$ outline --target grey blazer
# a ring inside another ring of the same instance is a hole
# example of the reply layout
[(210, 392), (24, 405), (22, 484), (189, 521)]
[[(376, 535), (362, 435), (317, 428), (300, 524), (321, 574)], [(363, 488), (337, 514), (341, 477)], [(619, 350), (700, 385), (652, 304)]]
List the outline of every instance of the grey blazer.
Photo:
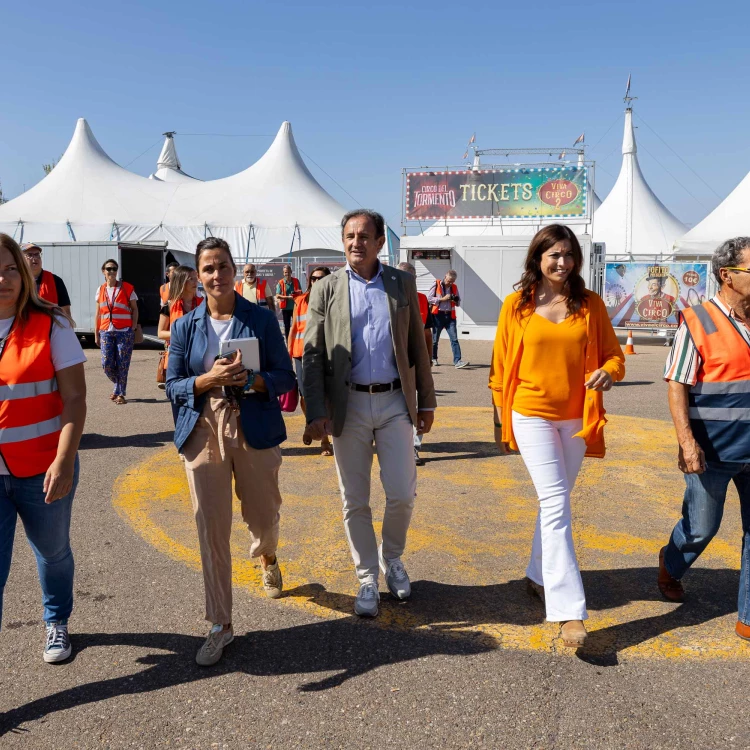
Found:
[[(351, 323), (349, 297), (349, 278), (345, 267), (313, 284), (310, 296), (304, 342), (303, 365), (303, 380), (308, 422), (321, 417), (329, 417), (333, 423), (333, 436), (340, 437), (344, 426), (349, 392), (351, 368)], [(418, 408), (434, 409), (437, 405), (430, 360), (426, 346), (415, 281), (411, 275), (389, 266), (383, 265), (383, 286), (388, 297), (390, 321), (397, 367), (411, 420), (416, 425)]]

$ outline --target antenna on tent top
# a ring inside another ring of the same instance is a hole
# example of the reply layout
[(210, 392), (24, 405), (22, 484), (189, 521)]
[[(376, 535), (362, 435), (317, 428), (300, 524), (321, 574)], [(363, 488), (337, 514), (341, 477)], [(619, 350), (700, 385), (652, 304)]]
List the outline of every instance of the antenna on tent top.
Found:
[(630, 104), (632, 101), (637, 99), (637, 97), (631, 97), (630, 94), (631, 84), (631, 80), (632, 74), (629, 74), (626, 86), (626, 90), (625, 95), (623, 101), (625, 102), (628, 109), (632, 109)]
[(168, 131), (161, 134), (164, 135), (166, 137), (171, 139), (176, 133), (176, 131)]

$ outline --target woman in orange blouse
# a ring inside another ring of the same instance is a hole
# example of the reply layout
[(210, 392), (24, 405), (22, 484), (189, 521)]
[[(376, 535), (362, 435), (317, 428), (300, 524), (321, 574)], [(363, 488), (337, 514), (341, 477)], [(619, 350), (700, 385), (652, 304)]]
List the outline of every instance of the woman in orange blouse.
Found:
[(603, 427), (605, 423), (602, 393), (624, 377), (624, 358), (601, 297), (586, 289), (580, 273), (584, 258), (577, 238), (568, 227), (550, 224), (537, 233), (529, 246), (522, 278), (502, 306), (494, 345), (489, 385), (493, 395), (495, 440), (501, 453), (519, 450), (539, 496), (539, 508), (527, 576), (527, 586), (545, 602), (547, 621), (560, 622), (563, 645), (576, 648), (583, 645), (587, 635), (583, 622), (587, 617), (585, 597), (572, 539), (570, 496), (584, 456), (604, 457)]

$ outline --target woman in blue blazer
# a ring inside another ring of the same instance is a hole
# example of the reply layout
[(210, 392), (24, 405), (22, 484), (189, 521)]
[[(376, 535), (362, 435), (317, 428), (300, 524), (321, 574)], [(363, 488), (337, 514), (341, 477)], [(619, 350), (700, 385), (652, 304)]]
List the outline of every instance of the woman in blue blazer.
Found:
[[(251, 555), (262, 559), (264, 592), (273, 599), (282, 595), (282, 577), (276, 557), (281, 501), (277, 478), (282, 459), (280, 445), (287, 436), (277, 396), (293, 389), (296, 377), (275, 314), (249, 302), (234, 291), (236, 268), (227, 242), (210, 236), (197, 245), (196, 264), (207, 302), (176, 321), (172, 329), (166, 391), (177, 413), (174, 441), (185, 463), (199, 538), (206, 599), (206, 617), (213, 625), (195, 660), (202, 666), (214, 665), (233, 638), (230, 537), (232, 522), (232, 480), (241, 505), (243, 519), (251, 533)], [(230, 359), (217, 359), (221, 340), (258, 337), (260, 356), (260, 372), (248, 372), (239, 353)], [(253, 393), (240, 391), (250, 384)], [(234, 387), (227, 395), (226, 386)]]

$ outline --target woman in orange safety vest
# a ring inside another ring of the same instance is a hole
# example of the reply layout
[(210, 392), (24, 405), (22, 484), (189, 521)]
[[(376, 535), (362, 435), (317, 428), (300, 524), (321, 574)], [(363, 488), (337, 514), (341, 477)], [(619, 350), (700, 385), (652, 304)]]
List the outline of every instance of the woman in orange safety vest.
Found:
[[(331, 273), (327, 267), (318, 266), (311, 271), (306, 292), (295, 300), (292, 322), (288, 339), (288, 348), (295, 368), (300, 396), (300, 407), (305, 414), (306, 408), (302, 384), (303, 380), (302, 358), (304, 349), (304, 335), (307, 319), (307, 312), (310, 294), (313, 283), (323, 278)], [(321, 442), (322, 456), (333, 456), (333, 448), (327, 436)], [(306, 426), (303, 436), (304, 445), (310, 445), (312, 441)]]
[(39, 299), (35, 282), (18, 244), (6, 234), (0, 234), (0, 476), (0, 620), (2, 615), (2, 596), (9, 573), (17, 518), (21, 518), (25, 532), (36, 557), (43, 597), (46, 637), (43, 658), (47, 663), (66, 660), (72, 652), (66, 624), (72, 611), (74, 564), (69, 535), (72, 502), (77, 485), (79, 468), (77, 452), (86, 416), (86, 392), (83, 363), (86, 359), (70, 322), (59, 307)]
[(95, 336), (95, 343), (101, 347), (103, 368), (106, 376), (115, 384), (110, 399), (119, 405), (127, 403), (125, 399), (128, 375), (138, 321), (137, 295), (132, 285), (126, 282), (116, 280), (119, 266), (116, 260), (110, 258), (101, 266), (106, 282), (99, 287), (96, 295)]

